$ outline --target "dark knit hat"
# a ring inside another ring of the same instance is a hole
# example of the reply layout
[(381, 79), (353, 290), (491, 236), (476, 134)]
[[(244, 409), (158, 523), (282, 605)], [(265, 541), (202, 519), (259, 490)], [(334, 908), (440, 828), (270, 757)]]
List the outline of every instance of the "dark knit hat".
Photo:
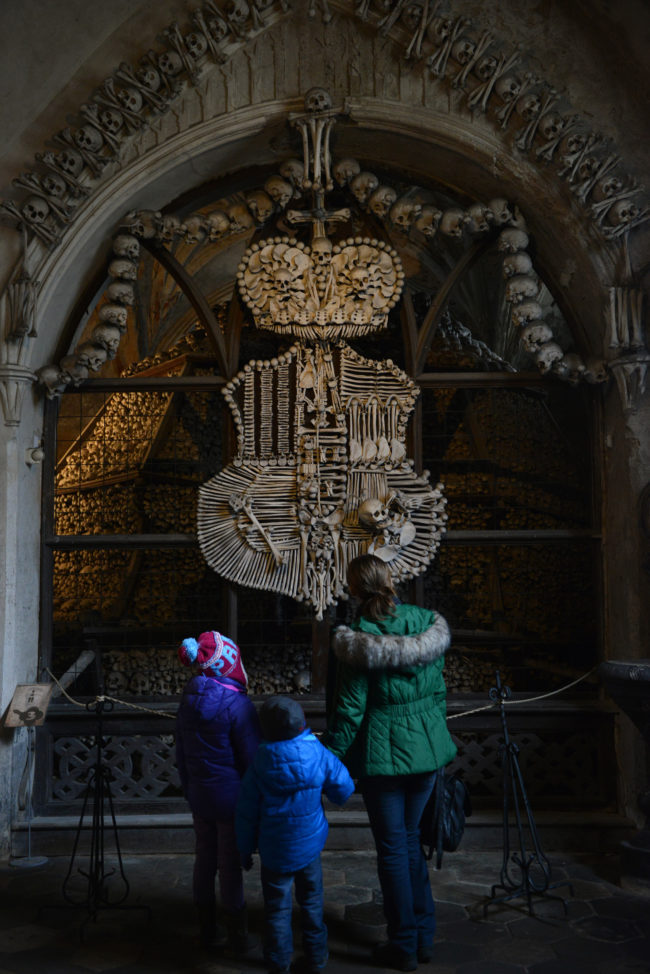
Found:
[(294, 738), (304, 730), (306, 725), (305, 715), (300, 705), (292, 698), (278, 695), (270, 698), (265, 701), (259, 711), (259, 716), (263, 737), (269, 741), (275, 741), (288, 740)]

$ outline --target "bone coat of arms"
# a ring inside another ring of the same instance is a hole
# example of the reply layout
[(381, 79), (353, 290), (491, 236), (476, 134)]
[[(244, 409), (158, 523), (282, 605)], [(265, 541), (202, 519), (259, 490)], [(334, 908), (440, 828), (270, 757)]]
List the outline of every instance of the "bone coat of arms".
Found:
[(400, 298), (405, 278), (397, 252), (381, 240), (354, 236), (334, 243), (327, 234), (327, 226), (350, 218), (349, 210), (325, 210), (324, 193), (332, 187), (328, 136), (336, 114), (327, 98), (316, 107), (291, 119), (303, 134), (305, 187), (312, 189), (313, 210), (288, 212), (288, 222), (312, 224), (311, 246), (284, 235), (254, 243), (246, 253), (238, 271), (239, 290), (258, 327), (294, 337), (292, 347), (276, 358), (249, 362), (223, 389), (236, 428), (236, 453), (231, 463), (199, 488), (198, 539), (206, 562), (223, 577), (242, 585), (274, 591), (311, 604), (319, 620), (327, 607), (346, 595), (345, 580), (348, 561), (359, 554), (370, 551), (388, 563), (396, 583), (420, 574), (435, 556), (447, 517), (441, 484), (431, 487), (427, 473), (419, 477), (406, 453), (406, 428), (420, 389), (392, 360), (375, 361), (359, 354), (344, 341), (386, 328), (389, 312)]

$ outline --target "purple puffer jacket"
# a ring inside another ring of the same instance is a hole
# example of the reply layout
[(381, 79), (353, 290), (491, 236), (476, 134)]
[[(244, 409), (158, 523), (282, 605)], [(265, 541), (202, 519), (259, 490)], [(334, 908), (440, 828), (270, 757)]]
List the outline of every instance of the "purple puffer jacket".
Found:
[(254, 706), (238, 682), (224, 678), (220, 681), (203, 675), (196, 675), (185, 686), (179, 708), (176, 725), (176, 759), (183, 791), (193, 814), (209, 820), (228, 820), (234, 815), (241, 779), (257, 750), (261, 737), (258, 717)]

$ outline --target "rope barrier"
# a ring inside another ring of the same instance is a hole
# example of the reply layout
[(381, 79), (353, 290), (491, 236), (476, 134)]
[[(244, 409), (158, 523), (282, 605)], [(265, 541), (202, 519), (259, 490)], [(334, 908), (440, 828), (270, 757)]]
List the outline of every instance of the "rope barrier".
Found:
[[(587, 672), (571, 682), (551, 691), (531, 697), (517, 700), (511, 700), (505, 699), (491, 702), (485, 705), (455, 714), (448, 715), (447, 719), (451, 720), (494, 709), (501, 706), (519, 706), (558, 695), (568, 690), (587, 679), (597, 670), (596, 666)], [(99, 695), (90, 703), (97, 703), (106, 701), (155, 715), (170, 718), (176, 714), (150, 708), (107, 695)], [(46, 668), (47, 672), (59, 688), (62, 694), (72, 703), (77, 706), (88, 709), (87, 705), (80, 702), (71, 697), (55, 676)]]

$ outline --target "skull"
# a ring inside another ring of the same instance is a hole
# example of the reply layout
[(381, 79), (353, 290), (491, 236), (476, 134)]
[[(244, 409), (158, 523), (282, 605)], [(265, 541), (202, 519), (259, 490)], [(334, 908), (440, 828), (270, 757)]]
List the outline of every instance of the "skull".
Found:
[(118, 133), (123, 124), (123, 116), (116, 110), (107, 108), (99, 112), (99, 120), (104, 130), (114, 135)]
[(98, 372), (107, 359), (107, 353), (106, 349), (89, 341), (81, 344), (76, 350), (78, 363), (92, 371)]
[(619, 227), (631, 222), (639, 215), (639, 210), (637, 206), (629, 200), (620, 200), (611, 207), (607, 214), (607, 223), (614, 227)]
[(220, 17), (213, 17), (207, 20), (207, 26), (210, 33), (214, 40), (218, 43), (225, 38), (228, 33), (229, 28), (225, 20)]
[(360, 172), (350, 181), (350, 188), (354, 196), (361, 205), (365, 205), (368, 201), (371, 194), (379, 186), (379, 180), (373, 173), (367, 172)]
[(257, 190), (250, 193), (246, 198), (246, 202), (249, 209), (255, 218), (255, 221), (259, 224), (265, 223), (273, 213), (273, 202), (266, 192), (261, 190)]
[(401, 231), (405, 233), (409, 232), (411, 226), (420, 215), (422, 211), (422, 205), (416, 201), (399, 200), (391, 207), (390, 214), (391, 219), (396, 227)]
[(179, 218), (172, 214), (167, 214), (162, 216), (159, 227), (159, 235), (162, 240), (166, 242), (170, 242), (177, 236), (181, 235), (181, 222)]
[(338, 184), (343, 187), (361, 171), (359, 163), (355, 159), (349, 158), (343, 158), (334, 165), (333, 172), (335, 178)]
[(109, 359), (113, 359), (117, 352), (122, 335), (121, 331), (116, 326), (105, 323), (101, 323), (96, 325), (92, 332), (92, 342), (105, 350)]
[(129, 684), (129, 690), (133, 695), (145, 696), (150, 692), (151, 686), (150, 677), (145, 673), (135, 673), (130, 677)]
[(280, 303), (285, 303), (291, 300), (294, 294), (294, 280), (290, 271), (284, 268), (280, 268), (274, 272), (273, 276), (276, 295), (276, 300)]
[(541, 107), (541, 103), (538, 94), (530, 92), (525, 94), (517, 101), (516, 110), (519, 115), (526, 121), (531, 121), (538, 116)]
[(442, 212), (433, 206), (429, 205), (425, 205), (422, 209), (421, 214), (415, 222), (415, 227), (426, 236), (430, 238), (434, 236), (438, 227)]
[(114, 260), (109, 264), (108, 271), (109, 275), (113, 278), (131, 281), (137, 280), (137, 266), (128, 260), (119, 258)]
[(380, 530), (389, 515), (387, 507), (377, 498), (369, 498), (360, 504), (358, 510), (358, 518), (362, 525), (372, 531)]
[(71, 376), (56, 365), (47, 365), (38, 369), (36, 373), (40, 383), (46, 387), (46, 394), (48, 398), (52, 399), (61, 394), (71, 381)]
[(600, 165), (600, 160), (595, 156), (586, 156), (580, 163), (577, 170), (577, 175), (579, 179), (588, 180), (597, 172)]
[(40, 224), (44, 222), (50, 212), (50, 208), (45, 199), (37, 196), (29, 196), (22, 207), (21, 211), (28, 222), (33, 223)]
[(123, 219), (121, 226), (130, 233), (137, 237), (148, 239), (155, 237), (159, 229), (162, 216), (159, 211), (143, 210), (138, 211), (129, 211)]
[(234, 204), (228, 207), (227, 213), (231, 226), (232, 233), (240, 233), (248, 230), (254, 226), (254, 221), (249, 211), (245, 205), (241, 204)]
[(478, 62), (473, 66), (472, 70), (475, 76), (481, 81), (486, 81), (494, 75), (498, 64), (496, 57), (490, 55), (486, 55), (478, 60)]
[(61, 177), (53, 173), (48, 173), (43, 176), (41, 181), (43, 188), (48, 195), (55, 198), (62, 198), (66, 191), (66, 183)]
[(392, 205), (395, 201), (397, 197), (397, 192), (390, 187), (379, 185), (370, 195), (368, 201), (368, 207), (375, 215), (382, 219), (386, 217)]
[(311, 247), (311, 254), (314, 264), (318, 267), (324, 267), (330, 265), (332, 254), (332, 241), (326, 237), (321, 236), (314, 238)]
[(84, 167), (83, 157), (74, 149), (70, 148), (65, 150), (56, 156), (56, 160), (61, 170), (71, 177), (75, 178), (80, 174)]
[(134, 293), (132, 285), (127, 282), (118, 280), (110, 284), (106, 290), (106, 296), (109, 302), (114, 302), (125, 305), (133, 305), (134, 301)]
[(291, 158), (283, 162), (280, 167), (280, 175), (295, 187), (301, 186), (304, 176), (304, 165), (299, 159)]
[(530, 299), (535, 298), (538, 293), (539, 285), (537, 278), (524, 275), (515, 275), (508, 280), (505, 291), (505, 296), (507, 301), (513, 304), (519, 304), (525, 299)]
[(480, 203), (476, 203), (469, 206), (467, 211), (467, 215), (469, 219), (468, 224), (468, 229), (473, 233), (480, 233), (488, 231), (493, 215), (491, 210), (485, 205)]
[(526, 351), (535, 354), (541, 345), (553, 340), (553, 331), (545, 322), (541, 321), (540, 322), (528, 325), (523, 330), (521, 334), (521, 342)]
[[(143, 98), (141, 93), (136, 88), (130, 87), (125, 87), (117, 90), (117, 97), (123, 107), (135, 114), (141, 111), (143, 104)], [(159, 76), (154, 72), (157, 78)]]
[(538, 369), (543, 374), (548, 373), (555, 362), (559, 361), (563, 356), (563, 351), (561, 347), (552, 340), (541, 345), (535, 356)]
[(586, 143), (586, 136), (582, 133), (576, 133), (575, 132), (566, 135), (563, 139), (560, 146), (560, 150), (563, 155), (568, 155), (570, 156), (582, 151)]
[(531, 323), (540, 321), (543, 316), (543, 310), (541, 306), (538, 302), (531, 300), (525, 300), (518, 304), (513, 306), (511, 316), (514, 323), (517, 327), (522, 327)]
[(194, 31), (185, 36), (185, 43), (190, 56), (195, 60), (199, 60), (206, 53), (208, 45), (205, 35), (202, 32)]
[(369, 295), (370, 291), (370, 274), (367, 267), (356, 267), (352, 269), (349, 277), (350, 281), (350, 286), (352, 294), (355, 300), (361, 301), (366, 299)]
[(68, 382), (70, 382), (75, 386), (88, 379), (89, 373), (88, 367), (78, 359), (76, 355), (67, 355), (60, 361), (61, 368), (68, 376)]
[(427, 35), (430, 41), (438, 48), (448, 37), (452, 29), (452, 20), (448, 17), (435, 17), (427, 29)]
[(592, 196), (596, 202), (600, 202), (604, 200), (617, 195), (621, 192), (623, 185), (622, 180), (615, 176), (611, 175), (598, 181), (594, 187)]
[(422, 0), (415, 0), (415, 2), (411, 2), (401, 14), (401, 20), (405, 28), (409, 30), (413, 30), (417, 29), (421, 21), (423, 9), (423, 4)]
[(128, 316), (128, 312), (126, 307), (122, 305), (112, 304), (104, 304), (99, 310), (98, 315), (101, 322), (113, 325), (119, 329), (122, 334), (126, 331)]
[(137, 78), (143, 86), (153, 92), (157, 92), (160, 87), (161, 83), (160, 73), (151, 65), (143, 62), (136, 72)]
[(179, 74), (182, 70), (183, 66), (181, 58), (176, 52), (170, 51), (164, 51), (158, 58), (158, 65), (161, 71), (166, 75), (173, 77)]
[(119, 234), (115, 239), (113, 243), (113, 250), (116, 255), (130, 259), (134, 261), (138, 261), (140, 256), (140, 244), (136, 237), (128, 234)]
[(209, 227), (206, 218), (199, 214), (193, 214), (184, 221), (181, 225), (181, 231), (187, 243), (194, 245), (202, 243), (207, 238)]
[(503, 259), (503, 275), (505, 279), (510, 278), (514, 275), (525, 275), (532, 271), (532, 260), (526, 252), (522, 251), (511, 254), (507, 254)]
[(332, 105), (331, 97), (328, 91), (321, 87), (313, 87), (305, 93), (304, 101), (305, 111), (314, 113), (321, 112), (331, 109)]
[(443, 212), (440, 223), (440, 228), (441, 232), (449, 236), (458, 238), (462, 237), (465, 226), (468, 220), (468, 218), (463, 210), (458, 208), (452, 208)]
[(580, 356), (576, 353), (569, 353), (563, 355), (561, 359), (553, 362), (553, 372), (559, 377), (568, 380), (573, 386), (578, 384), (585, 370), (585, 366)]
[(218, 240), (225, 236), (230, 231), (230, 222), (226, 213), (220, 210), (214, 210), (207, 217), (208, 231), (209, 239), (212, 241)]
[(593, 358), (588, 358), (585, 367), (584, 377), (587, 382), (591, 384), (598, 384), (606, 381), (608, 377), (607, 366), (604, 361)]
[(111, 694), (118, 694), (127, 690), (128, 686), (128, 681), (126, 676), (124, 673), (117, 670), (112, 670), (107, 676), (105, 685), (107, 691)]
[(74, 133), (74, 141), (80, 148), (92, 153), (96, 153), (100, 151), (104, 143), (103, 137), (98, 129), (90, 125), (85, 125), (78, 129)]
[(495, 91), (504, 103), (509, 103), (515, 100), (519, 93), (521, 86), (519, 79), (513, 75), (507, 74), (499, 78), (495, 84)]
[(492, 222), (497, 226), (502, 226), (511, 223), (514, 217), (513, 211), (511, 210), (509, 202), (505, 199), (501, 198), (494, 198), (488, 202), (488, 207), (492, 214)]
[(539, 125), (538, 131), (545, 140), (550, 141), (559, 137), (565, 126), (565, 120), (558, 114), (553, 111), (542, 116)]
[(245, 0), (229, 0), (225, 10), (228, 20), (238, 27), (242, 27), (245, 23), (249, 14), (249, 7)]
[(528, 247), (529, 239), (528, 234), (524, 231), (517, 228), (505, 228), (500, 234), (498, 244), (498, 250), (503, 253), (514, 253), (520, 250), (524, 250)]
[(451, 47), (451, 57), (460, 65), (466, 65), (473, 57), (475, 49), (475, 44), (468, 38), (458, 38)]
[(293, 196), (293, 187), (279, 175), (272, 175), (266, 181), (264, 185), (264, 189), (281, 210), (285, 208)]

